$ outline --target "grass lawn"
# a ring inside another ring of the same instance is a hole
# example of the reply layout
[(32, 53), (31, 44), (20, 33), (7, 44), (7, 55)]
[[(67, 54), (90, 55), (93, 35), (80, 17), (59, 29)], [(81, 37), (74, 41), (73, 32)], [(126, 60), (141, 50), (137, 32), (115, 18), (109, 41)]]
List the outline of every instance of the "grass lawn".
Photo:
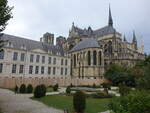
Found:
[(46, 92), (54, 92), (52, 87), (47, 87)]
[[(73, 104), (72, 102), (73, 98), (72, 96), (56, 95), (52, 95), (50, 96), (46, 96), (42, 98), (38, 99), (33, 99), (36, 100), (40, 101), (47, 105), (58, 109), (62, 109), (62, 110), (66, 108), (70, 110), (68, 111), (72, 113), (73, 111)], [(85, 112), (88, 113), (95, 113), (102, 112), (108, 110), (108, 104), (110, 99), (99, 99), (87, 98), (86, 101), (86, 108)]]

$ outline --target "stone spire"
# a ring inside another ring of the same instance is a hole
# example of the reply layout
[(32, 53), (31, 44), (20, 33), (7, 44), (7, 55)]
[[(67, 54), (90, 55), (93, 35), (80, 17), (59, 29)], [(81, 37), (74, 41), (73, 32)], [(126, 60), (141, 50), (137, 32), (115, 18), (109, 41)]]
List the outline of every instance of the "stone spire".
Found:
[(133, 38), (132, 42), (135, 43), (137, 43), (136, 34), (135, 36), (135, 31), (133, 31)]
[(124, 42), (127, 42), (125, 35), (124, 36)]
[(109, 6), (109, 15), (108, 26), (109, 26), (113, 27), (113, 19), (112, 18), (110, 4)]

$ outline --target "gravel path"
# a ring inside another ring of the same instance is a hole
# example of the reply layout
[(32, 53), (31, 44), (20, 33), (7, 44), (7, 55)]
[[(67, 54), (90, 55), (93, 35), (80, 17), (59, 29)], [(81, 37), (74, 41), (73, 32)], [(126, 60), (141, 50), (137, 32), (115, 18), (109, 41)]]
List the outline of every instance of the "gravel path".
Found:
[(63, 111), (55, 109), (51, 107), (49, 107), (37, 101), (31, 100), (29, 97), (32, 95), (25, 95), (19, 94), (15, 95), (13, 92), (6, 89), (0, 89), (0, 107), (2, 111), (2, 113), (63, 113)]

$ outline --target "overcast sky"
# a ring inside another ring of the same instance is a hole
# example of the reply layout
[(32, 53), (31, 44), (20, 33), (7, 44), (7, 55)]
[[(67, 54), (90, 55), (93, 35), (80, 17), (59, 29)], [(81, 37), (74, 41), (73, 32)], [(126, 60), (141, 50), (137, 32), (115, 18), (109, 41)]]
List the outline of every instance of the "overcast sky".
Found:
[(117, 30), (118, 31), (124, 35), (125, 34), (129, 42), (130, 41), (132, 40), (132, 31), (135, 30), (139, 42), (141, 42), (142, 38), (144, 40), (145, 48), (145, 52), (150, 53), (150, 0), (8, 0), (10, 6), (14, 6), (13, 12), (13, 18), (7, 23), (9, 23), (5, 31), (4, 32), (8, 34), (19, 36), (32, 39), (35, 40), (39, 40), (40, 37), (46, 32), (54, 33), (56, 37), (60, 35), (67, 37), (73, 21), (74, 21), (75, 25), (79, 27), (84, 28), (90, 26), (93, 28), (91, 29), (97, 29), (106, 26), (108, 23), (108, 12), (109, 2), (111, 6), (111, 7), (114, 24), (114, 26)]

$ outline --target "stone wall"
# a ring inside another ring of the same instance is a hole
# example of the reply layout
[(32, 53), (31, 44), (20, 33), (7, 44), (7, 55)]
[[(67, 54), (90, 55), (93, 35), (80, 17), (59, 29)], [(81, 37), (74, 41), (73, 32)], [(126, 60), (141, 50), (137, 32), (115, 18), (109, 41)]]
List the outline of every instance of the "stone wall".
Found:
[(59, 85), (60, 86), (67, 86), (71, 84), (72, 82), (72, 84), (77, 86), (80, 85), (92, 85), (94, 84), (99, 85), (105, 81), (107, 80), (96, 78), (97, 79), (92, 78), (88, 79), (88, 78), (81, 79), (77, 78), (72, 78), (66, 77), (68, 78), (62, 77), (57, 78), (51, 77), (0, 77), (0, 87), (3, 88), (14, 88), (16, 85), (19, 86), (24, 83), (24, 84), (29, 85), (27, 84), (32, 84), (33, 86), (34, 87), (39, 84), (45, 84), (46, 86), (55, 85), (57, 82)]

